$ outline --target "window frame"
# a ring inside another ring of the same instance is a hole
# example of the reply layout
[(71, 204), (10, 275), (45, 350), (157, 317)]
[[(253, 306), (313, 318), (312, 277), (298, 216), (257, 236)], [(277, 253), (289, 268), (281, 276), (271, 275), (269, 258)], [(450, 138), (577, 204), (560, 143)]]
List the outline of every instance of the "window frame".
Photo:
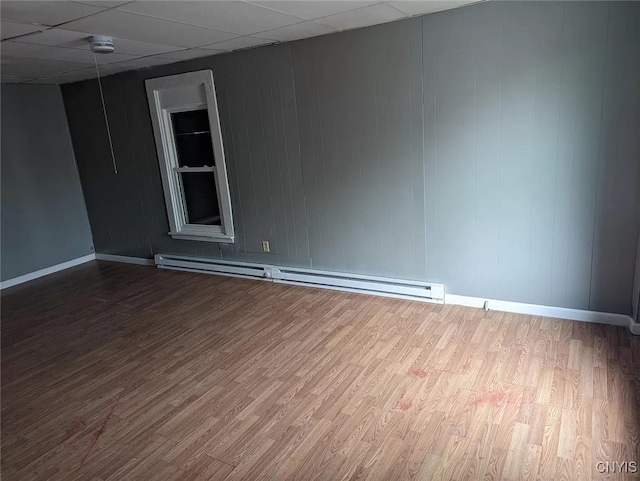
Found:
[[(235, 241), (229, 186), (213, 74), (211, 70), (199, 71), (145, 80), (146, 87), (165, 199), (170, 229), (169, 234), (172, 238), (179, 239), (231, 243)], [(172, 113), (206, 109), (207, 111), (214, 157), (212, 166), (197, 167), (180, 167), (173, 128)], [(181, 172), (213, 172), (220, 214), (220, 225), (189, 224), (182, 181)], [(174, 90), (163, 97), (162, 91)]]

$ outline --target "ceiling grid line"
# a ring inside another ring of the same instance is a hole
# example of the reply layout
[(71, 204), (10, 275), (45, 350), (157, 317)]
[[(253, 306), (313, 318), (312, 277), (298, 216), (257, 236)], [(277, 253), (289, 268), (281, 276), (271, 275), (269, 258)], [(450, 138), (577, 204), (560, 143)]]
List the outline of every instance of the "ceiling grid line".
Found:
[(295, 40), (389, 22), (417, 15), (431, 13), (472, 3), (477, 0), (349, 0), (345, 1), (295, 0), (167, 1), (111, 1), (107, 0), (55, 1), (4, 1), (0, 2), (2, 43), (2, 83), (62, 84), (95, 77), (87, 38), (95, 33), (114, 37), (116, 52), (102, 58), (101, 69), (105, 75), (186, 60), (270, 44)]

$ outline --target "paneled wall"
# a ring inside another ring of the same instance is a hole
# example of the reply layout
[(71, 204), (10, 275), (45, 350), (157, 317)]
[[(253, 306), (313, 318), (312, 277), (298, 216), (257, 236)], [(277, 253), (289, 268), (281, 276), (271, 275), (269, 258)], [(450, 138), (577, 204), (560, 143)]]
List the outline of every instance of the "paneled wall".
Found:
[(440, 279), (457, 292), (485, 297), (568, 307), (624, 311), (628, 308), (629, 288), (633, 273), (633, 248), (639, 225), (640, 153), (638, 140), (640, 103), (639, 4), (619, 3), (497, 2), (423, 17), (423, 69), (427, 219), (427, 277)]
[(422, 95), (421, 18), (411, 20), (313, 39), (293, 44), (293, 62), (308, 220), (310, 250), (314, 266), (324, 269), (415, 279), (425, 279), (425, 255), (424, 175)]
[(61, 94), (58, 86), (26, 85), (2, 85), (1, 126), (2, 141), (1, 154), (1, 203), (2, 207), (1, 272), (1, 280), (5, 281), (78, 258), (93, 253), (92, 238), (75, 162)]
[[(640, 4), (621, 2), (491, 2), (379, 26), (117, 75), (103, 79), (119, 174), (113, 172), (95, 80), (64, 86), (63, 91), (97, 251), (132, 256), (172, 253), (261, 261), (339, 271), (443, 282), (448, 293), (622, 313), (630, 313), (636, 243), (640, 224)], [(144, 85), (144, 79), (206, 68), (214, 70), (237, 234), (235, 245), (170, 240)], [(271, 254), (261, 253), (261, 240), (270, 240)]]

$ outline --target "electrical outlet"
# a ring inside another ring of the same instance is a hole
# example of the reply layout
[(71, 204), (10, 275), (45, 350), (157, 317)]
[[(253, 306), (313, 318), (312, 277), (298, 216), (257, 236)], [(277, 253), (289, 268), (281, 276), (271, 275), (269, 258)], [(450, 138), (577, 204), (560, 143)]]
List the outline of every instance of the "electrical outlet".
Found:
[(262, 246), (263, 252), (270, 252), (270, 250), (269, 241), (268, 241), (264, 240), (266, 241), (262, 241)]

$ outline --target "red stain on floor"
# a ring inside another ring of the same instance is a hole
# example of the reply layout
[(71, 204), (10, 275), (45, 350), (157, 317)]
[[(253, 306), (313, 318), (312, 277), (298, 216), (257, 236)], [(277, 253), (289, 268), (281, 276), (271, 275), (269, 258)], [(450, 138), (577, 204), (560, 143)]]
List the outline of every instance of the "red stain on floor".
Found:
[(482, 404), (491, 404), (499, 407), (513, 401), (511, 397), (508, 393), (502, 392), (491, 392), (487, 393), (484, 393), (475, 398), (469, 405), (476, 406)]
[(116, 400), (109, 410), (100, 427), (94, 432), (91, 440), (89, 444), (88, 448), (77, 469), (78, 470), (82, 467), (94, 448), (97, 442), (100, 437), (105, 431), (108, 423), (112, 417), (116, 407), (117, 407), (123, 394), (121, 391)]
[(404, 411), (406, 411), (411, 408), (412, 404), (411, 401), (402, 399), (397, 403), (396, 408), (397, 409)]
[(421, 378), (425, 378), (428, 376), (428, 372), (424, 370), (416, 369), (412, 370), (411, 370), (407, 373), (411, 376)]

